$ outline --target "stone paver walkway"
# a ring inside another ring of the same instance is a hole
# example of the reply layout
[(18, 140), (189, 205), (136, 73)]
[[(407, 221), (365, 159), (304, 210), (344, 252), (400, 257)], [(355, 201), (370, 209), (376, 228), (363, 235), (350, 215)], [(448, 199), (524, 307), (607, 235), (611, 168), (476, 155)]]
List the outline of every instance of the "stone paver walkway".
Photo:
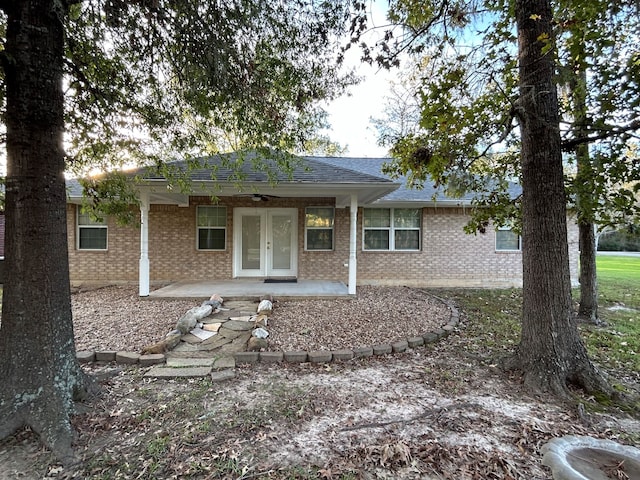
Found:
[(235, 368), (235, 354), (246, 350), (248, 341), (255, 326), (255, 322), (247, 320), (251, 317), (256, 316), (256, 302), (239, 300), (225, 302), (224, 310), (204, 318), (201, 322), (205, 325), (219, 325), (217, 333), (209, 338), (204, 340), (189, 332), (183, 336), (180, 343), (172, 350), (166, 353), (166, 364), (152, 367), (145, 375), (146, 377), (161, 378), (196, 377), (203, 377), (211, 375), (213, 379), (219, 381), (234, 377), (236, 373), (222, 372)]

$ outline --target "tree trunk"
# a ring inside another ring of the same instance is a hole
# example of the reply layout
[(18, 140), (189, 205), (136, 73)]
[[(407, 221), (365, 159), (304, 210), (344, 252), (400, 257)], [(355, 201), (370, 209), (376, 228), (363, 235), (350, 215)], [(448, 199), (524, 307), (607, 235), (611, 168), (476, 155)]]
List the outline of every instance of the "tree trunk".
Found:
[(7, 277), (4, 285), (0, 334), (0, 438), (4, 438), (23, 426), (30, 426), (59, 459), (68, 463), (72, 458), (72, 432), (69, 416), (73, 408), (73, 396), (88, 387), (88, 377), (83, 374), (75, 357), (75, 350), (70, 297), (66, 224), (66, 195), (64, 178), (62, 65), (64, 52), (63, 24), (66, 12), (62, 11), (65, 2), (53, 0), (21, 0), (4, 7), (8, 18), (3, 62), (6, 84), (7, 169), (5, 214), (6, 218), (5, 264)]
[(506, 366), (523, 370), (525, 384), (537, 391), (550, 393), (564, 397), (569, 395), (567, 383), (582, 385), (588, 391), (604, 391), (610, 395), (612, 391), (590, 361), (580, 337), (572, 310), (569, 262), (567, 239), (566, 213), (557, 94), (554, 82), (554, 60), (552, 44), (552, 12), (549, 0), (516, 0), (516, 16), (518, 32), (520, 88), (520, 125), (522, 140), (523, 234), (523, 312), (521, 340), (516, 353)]
[(579, 318), (595, 324), (599, 323), (598, 306), (598, 287), (596, 265), (596, 241), (595, 228), (592, 222), (579, 222), (580, 268), (580, 299), (578, 313)]
[[(582, 143), (575, 148), (577, 171), (575, 182), (576, 202), (579, 233), (580, 261), (580, 296), (578, 316), (592, 323), (598, 323), (598, 300), (596, 258), (596, 245), (594, 223), (594, 213), (596, 205), (594, 169), (592, 163), (588, 143)], [(584, 138), (588, 137), (587, 80), (586, 52), (584, 50), (584, 42), (580, 38), (577, 43), (581, 48), (572, 66), (570, 86), (573, 105), (572, 111), (575, 127), (575, 134), (577, 138)]]

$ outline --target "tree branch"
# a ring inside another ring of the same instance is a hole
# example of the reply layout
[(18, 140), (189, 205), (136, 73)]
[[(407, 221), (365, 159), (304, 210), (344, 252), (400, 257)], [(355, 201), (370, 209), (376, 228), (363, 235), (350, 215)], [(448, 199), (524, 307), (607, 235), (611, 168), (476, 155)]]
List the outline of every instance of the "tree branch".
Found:
[(563, 141), (562, 146), (562, 151), (571, 151), (580, 145), (621, 135), (640, 128), (640, 120), (635, 120), (630, 124), (623, 127), (613, 127), (607, 130), (598, 130), (602, 132), (594, 135), (588, 135)]

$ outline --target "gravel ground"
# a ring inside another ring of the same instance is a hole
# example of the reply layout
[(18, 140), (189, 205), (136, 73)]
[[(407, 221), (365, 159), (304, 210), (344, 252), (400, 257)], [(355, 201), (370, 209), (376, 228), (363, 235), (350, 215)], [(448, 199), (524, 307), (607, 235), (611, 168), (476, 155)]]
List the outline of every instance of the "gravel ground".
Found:
[[(441, 302), (420, 290), (403, 287), (368, 287), (359, 287), (355, 299), (280, 301), (275, 300), (274, 310), (269, 320), (269, 350), (325, 350), (372, 345), (391, 342), (422, 334), (441, 327), (448, 321), (449, 310)], [(188, 310), (200, 303), (192, 300), (151, 300), (138, 298), (136, 286), (111, 286), (93, 290), (76, 292), (72, 296), (72, 303), (77, 350), (116, 350), (139, 351), (145, 346), (158, 341), (174, 328), (177, 320)]]

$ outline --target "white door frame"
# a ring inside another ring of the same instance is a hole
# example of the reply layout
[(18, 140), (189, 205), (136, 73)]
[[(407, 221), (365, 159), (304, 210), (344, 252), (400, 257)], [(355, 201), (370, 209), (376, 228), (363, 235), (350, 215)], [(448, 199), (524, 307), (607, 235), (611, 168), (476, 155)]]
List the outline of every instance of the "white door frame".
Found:
[[(268, 277), (272, 276), (289, 277), (297, 277), (298, 243), (298, 208), (253, 208), (239, 207), (233, 209), (233, 223), (234, 227), (233, 242), (233, 277)], [(272, 217), (279, 214), (291, 215), (291, 230), (290, 269), (277, 271), (271, 268), (273, 247)], [(242, 269), (242, 262), (242, 217), (249, 216), (260, 216), (260, 244), (258, 253), (260, 260), (258, 269)]]

